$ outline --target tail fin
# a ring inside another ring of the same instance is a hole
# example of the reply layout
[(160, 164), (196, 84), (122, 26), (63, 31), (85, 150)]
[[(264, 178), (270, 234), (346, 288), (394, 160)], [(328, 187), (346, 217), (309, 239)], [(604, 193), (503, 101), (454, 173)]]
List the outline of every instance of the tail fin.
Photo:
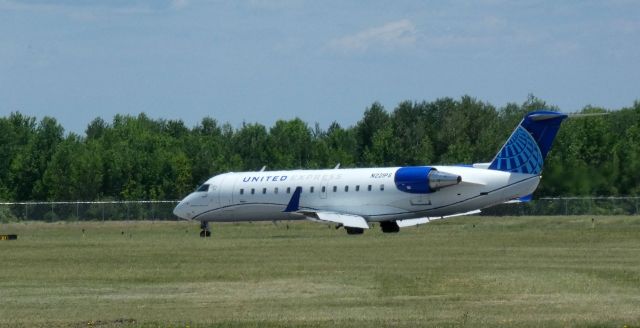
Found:
[(561, 113), (549, 111), (538, 111), (527, 114), (498, 153), (487, 169), (519, 173), (534, 174), (541, 174), (544, 159), (551, 148), (554, 139), (559, 129), (560, 125), (567, 115)]

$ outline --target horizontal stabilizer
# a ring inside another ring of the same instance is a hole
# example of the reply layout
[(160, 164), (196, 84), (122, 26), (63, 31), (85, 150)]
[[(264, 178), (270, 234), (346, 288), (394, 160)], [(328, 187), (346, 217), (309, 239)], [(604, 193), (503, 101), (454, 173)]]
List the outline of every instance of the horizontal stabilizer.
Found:
[(428, 217), (414, 219), (400, 220), (396, 221), (399, 227), (407, 227), (414, 226), (427, 223), (431, 221), (448, 218), (460, 216), (472, 215), (477, 214), (481, 212), (480, 210), (474, 210), (472, 211), (444, 216)]
[(488, 169), (491, 164), (490, 162), (488, 163), (476, 163), (472, 164), (472, 167), (475, 168)]
[(321, 212), (301, 211), (300, 213), (304, 214), (308, 219), (316, 221), (324, 221), (336, 223), (341, 224), (346, 227), (350, 227), (368, 229), (369, 227), (366, 220), (360, 216), (347, 214), (343, 214), (331, 212)]

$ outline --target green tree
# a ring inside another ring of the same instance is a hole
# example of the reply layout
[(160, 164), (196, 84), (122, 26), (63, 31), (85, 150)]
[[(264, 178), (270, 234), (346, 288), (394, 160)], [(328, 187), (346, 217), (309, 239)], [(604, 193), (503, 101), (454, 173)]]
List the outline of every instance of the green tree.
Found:
[[(406, 101), (399, 104), (392, 114), (390, 120), (391, 134), (388, 136), (392, 138), (389, 151), (391, 156), (390, 160), (385, 160), (385, 165), (427, 165), (433, 162), (433, 147), (428, 131), (430, 127), (425, 118), (425, 106)], [(390, 134), (385, 131), (384, 134)]]
[(12, 183), (15, 187), (15, 196), (17, 200), (39, 200), (46, 199), (48, 193), (42, 182), (42, 177), (46, 169), (49, 162), (55, 151), (56, 147), (63, 139), (64, 130), (53, 117), (44, 117), (40, 122), (32, 138), (29, 139), (28, 143), (16, 157), (11, 164), (12, 178)]
[(356, 126), (357, 150), (360, 155), (358, 159), (359, 163), (370, 163), (363, 157), (368, 151), (370, 154), (373, 144), (373, 140), (376, 132), (389, 124), (389, 115), (381, 104), (375, 101), (369, 108), (365, 110), (363, 118), (358, 122)]
[(5, 200), (12, 200), (16, 198), (16, 192), (19, 190), (26, 190), (25, 186), (19, 186), (15, 184), (20, 182), (15, 175), (20, 173), (26, 154), (25, 149), (35, 134), (36, 124), (35, 118), (31, 117), (25, 116), (17, 112), (13, 112), (7, 117), (0, 118), (0, 199)]
[(270, 130), (269, 137), (268, 148), (269, 162), (272, 167), (280, 169), (302, 168), (306, 167), (310, 160), (311, 133), (307, 125), (301, 119), (297, 118), (289, 121), (278, 120)]
[(247, 170), (255, 170), (260, 169), (263, 165), (268, 165), (269, 153), (268, 134), (264, 126), (256, 123), (257, 124), (243, 124), (242, 128), (233, 135), (234, 152), (242, 161), (242, 169)]
[[(50, 116), (37, 122), (35, 118), (16, 113), (0, 118), (0, 200), (91, 200), (101, 198), (128, 199), (179, 199), (210, 176), (229, 171), (256, 170), (265, 165), (272, 169), (307, 168), (329, 168), (340, 162), (343, 167), (443, 164), (485, 162), (491, 160), (526, 113), (535, 110), (558, 110), (530, 94), (522, 104), (510, 103), (498, 109), (467, 95), (459, 99), (443, 98), (428, 102), (400, 102), (389, 115), (379, 103), (373, 103), (356, 125), (344, 128), (335, 122), (325, 132), (317, 125), (312, 129), (300, 119), (278, 121), (268, 129), (259, 124), (245, 124), (237, 130), (227, 123), (221, 125), (213, 118), (204, 118), (200, 124), (190, 129), (180, 120), (151, 119), (143, 113), (136, 116), (116, 115), (110, 124), (98, 117), (88, 125), (83, 136), (64, 133), (64, 129)], [(604, 116), (573, 118), (565, 121), (545, 162), (544, 178), (536, 196), (591, 195), (637, 195), (640, 190), (640, 101), (630, 107), (612, 111), (586, 105), (582, 113), (609, 113)]]
[(43, 175), (42, 184), (47, 193), (47, 199), (52, 200), (93, 200), (99, 197), (102, 187), (102, 159), (101, 151), (98, 144), (93, 142), (87, 144), (78, 136), (74, 134), (70, 134), (56, 147), (56, 151), (53, 155), (48, 166)]

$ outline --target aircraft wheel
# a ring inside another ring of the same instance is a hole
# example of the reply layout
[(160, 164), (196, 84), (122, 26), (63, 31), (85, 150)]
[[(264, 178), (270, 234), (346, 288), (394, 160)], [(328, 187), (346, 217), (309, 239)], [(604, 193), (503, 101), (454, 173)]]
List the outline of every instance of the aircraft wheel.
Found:
[(201, 224), (201, 228), (200, 237), (204, 238), (205, 237), (209, 237), (211, 236), (211, 232), (209, 226), (209, 222), (205, 221), (202, 221)]
[(349, 235), (356, 235), (363, 234), (364, 230), (363, 228), (345, 227), (345, 229)]
[(384, 222), (380, 222), (380, 226), (383, 233), (395, 233), (399, 232), (400, 229), (396, 221), (382, 221)]

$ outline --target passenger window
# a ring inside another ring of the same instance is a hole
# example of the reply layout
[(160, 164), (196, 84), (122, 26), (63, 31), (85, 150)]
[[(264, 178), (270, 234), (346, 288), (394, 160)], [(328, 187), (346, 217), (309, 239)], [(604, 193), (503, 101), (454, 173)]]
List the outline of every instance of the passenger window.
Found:
[(368, 191), (372, 191), (372, 185), (368, 185), (368, 189), (367, 187)]
[(278, 194), (278, 187), (275, 187), (274, 190), (274, 194)]
[(289, 187), (287, 187), (286, 192), (287, 194), (291, 194), (290, 193), (291, 188)]
[(347, 186), (345, 186), (344, 189), (345, 192), (348, 192), (349, 191), (349, 187)]
[(321, 191), (322, 193), (326, 192), (326, 187), (324, 186), (322, 186)]
[(263, 188), (262, 193), (265, 194), (266, 194), (267, 188)]
[(253, 188), (252, 187), (251, 192), (252, 195), (255, 194), (255, 189)]
[(312, 187), (314, 186), (310, 187), (310, 193), (313, 193), (314, 191), (314, 187)]
[(358, 192), (360, 188), (360, 186), (358, 185), (355, 186), (355, 191)]
[(240, 195), (243, 195), (244, 193), (244, 189), (240, 189)]
[(333, 192), (337, 192), (337, 186), (333, 186)]
[(384, 184), (381, 184), (380, 187), (380, 191), (384, 191)]
[(209, 188), (209, 184), (204, 184), (200, 186), (197, 190), (197, 192), (207, 192)]

